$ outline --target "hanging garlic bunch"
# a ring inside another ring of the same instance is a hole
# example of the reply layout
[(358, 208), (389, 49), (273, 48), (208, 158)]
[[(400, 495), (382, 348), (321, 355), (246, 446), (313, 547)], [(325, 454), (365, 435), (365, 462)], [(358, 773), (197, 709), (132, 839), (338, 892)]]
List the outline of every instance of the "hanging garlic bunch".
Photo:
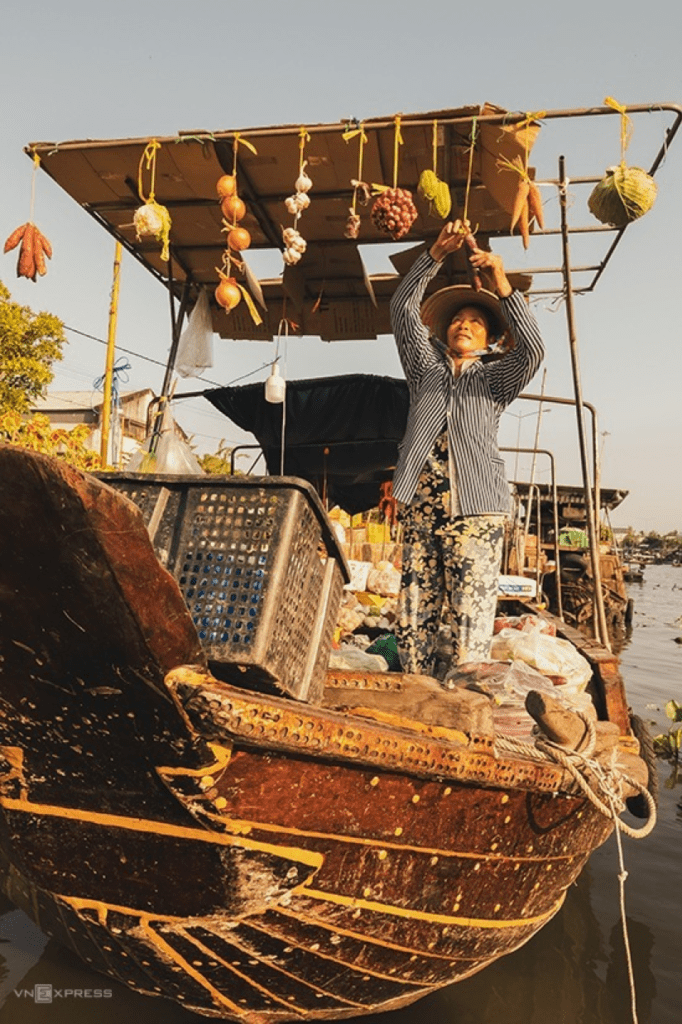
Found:
[(297, 216), (310, 205), (310, 198), (308, 194), (313, 184), (312, 180), (305, 170), (308, 161), (303, 161), (300, 171), (295, 183), (295, 193), (285, 200), (285, 205), (289, 213)]
[(301, 258), (307, 247), (307, 242), (295, 228), (290, 227), (283, 230), (283, 239), (285, 247), (283, 255), (284, 261), (289, 265), (295, 265)]

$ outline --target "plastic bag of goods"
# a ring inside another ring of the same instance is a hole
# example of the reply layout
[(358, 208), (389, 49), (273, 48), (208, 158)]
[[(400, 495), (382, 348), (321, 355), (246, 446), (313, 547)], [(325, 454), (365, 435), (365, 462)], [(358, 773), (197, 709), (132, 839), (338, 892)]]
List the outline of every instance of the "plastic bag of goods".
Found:
[(536, 631), (528, 632), (516, 629), (503, 629), (494, 636), (491, 648), (491, 659), (498, 661), (522, 661), (549, 677), (559, 685), (566, 687), (566, 692), (580, 693), (584, 690), (592, 676), (592, 669), (589, 662), (568, 641)]
[(329, 663), (329, 668), (346, 670), (370, 672), (388, 672), (388, 664), (385, 658), (377, 654), (368, 654), (363, 650), (354, 647), (344, 646), (338, 650), (331, 653)]
[(532, 632), (536, 631), (542, 633), (552, 636), (556, 636), (556, 628), (555, 624), (544, 619), (539, 616), (528, 613), (520, 616), (499, 616), (495, 619), (494, 624), (493, 633), (498, 634), (504, 629), (513, 629), (522, 630), (525, 632)]
[(370, 570), (367, 577), (366, 589), (376, 594), (388, 597), (398, 595), (401, 588), (401, 573), (390, 562), (384, 561), (380, 561), (375, 569)]
[(485, 693), (493, 703), (493, 718), (496, 732), (520, 739), (531, 739), (535, 722), (525, 709), (525, 700), (530, 690), (548, 694), (560, 701), (569, 709), (586, 712), (593, 704), (587, 693), (569, 693), (564, 687), (556, 686), (544, 675), (522, 661), (503, 662), (471, 663), (458, 666), (447, 675), (445, 684), (447, 688), (463, 687)]

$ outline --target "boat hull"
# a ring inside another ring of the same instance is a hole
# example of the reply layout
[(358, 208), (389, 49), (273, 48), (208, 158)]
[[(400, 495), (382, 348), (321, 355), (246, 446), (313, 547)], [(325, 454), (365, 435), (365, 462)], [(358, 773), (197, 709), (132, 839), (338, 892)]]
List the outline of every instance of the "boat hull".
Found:
[(555, 914), (590, 853), (608, 836), (612, 825), (569, 787), (560, 768), (534, 759), (495, 756), (493, 739), (400, 719), (388, 722), (240, 689), (210, 676), (178, 586), (157, 562), (138, 510), (102, 483), (29, 453), (5, 449), (0, 455), (4, 477), (13, 480), (13, 501), (0, 507), (2, 648), (0, 667), (0, 852), (6, 865), (6, 895), (89, 965), (140, 992), (167, 998), (201, 1014), (257, 1024), (302, 1019), (338, 1019), (401, 1006), (476, 971), (525, 942)]

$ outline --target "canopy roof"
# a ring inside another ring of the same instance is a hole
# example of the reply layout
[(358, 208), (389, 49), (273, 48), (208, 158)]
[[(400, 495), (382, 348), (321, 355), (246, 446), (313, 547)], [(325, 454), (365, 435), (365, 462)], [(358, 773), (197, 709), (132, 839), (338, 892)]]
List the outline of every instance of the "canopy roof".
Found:
[[(389, 332), (388, 303), (399, 279), (424, 246), (431, 243), (444, 223), (416, 193), (421, 171), (434, 168), (451, 190), (453, 218), (466, 210), (480, 246), (488, 249), (490, 237), (510, 235), (510, 219), (520, 175), (508, 163), (519, 158), (524, 166), (541, 125), (530, 114), (510, 113), (486, 103), (430, 112), (368, 119), (362, 123), (366, 137), (360, 174), (360, 134), (344, 139), (358, 121), (304, 126), (289, 125), (215, 131), (183, 131), (176, 136), (158, 139), (153, 191), (157, 202), (167, 207), (171, 217), (170, 262), (161, 260), (161, 244), (152, 237), (136, 239), (132, 214), (150, 194), (150, 171), (140, 162), (151, 139), (136, 139), (30, 143), (25, 152), (39, 156), (42, 168), (177, 296), (186, 298), (185, 310), (193, 305), (202, 285), (210, 289), (214, 330), (225, 338), (270, 340), (284, 315), (298, 334), (332, 340), (372, 338)], [(309, 247), (300, 262), (276, 278), (258, 281), (246, 265), (241, 280), (263, 307), (263, 323), (256, 327), (244, 301), (228, 314), (214, 303), (213, 294), (226, 245), (223, 220), (216, 192), (216, 180), (234, 169), (235, 151), (239, 193), (248, 210), (242, 222), (253, 238), (248, 254), (260, 249), (283, 250), (282, 229), (294, 225), (283, 201), (294, 192), (303, 138), (307, 170), (313, 181), (310, 205), (297, 224)], [(397, 255), (392, 239), (372, 225), (369, 206), (357, 206), (362, 222), (358, 240), (345, 238), (344, 231), (353, 195), (353, 180), (361, 177), (366, 183), (408, 188), (420, 213)], [(396, 273), (368, 275), (358, 246), (390, 244)], [(628, 114), (672, 111), (676, 117), (649, 171), (655, 173), (680, 124), (682, 109), (673, 104), (627, 106)], [(462, 252), (449, 259), (431, 289), (466, 280), (468, 262)], [(609, 106), (540, 112), (541, 120), (617, 115)], [(541, 265), (516, 276), (513, 282), (519, 289), (560, 293), (564, 286), (535, 289), (531, 274), (562, 270)], [(624, 229), (620, 229), (600, 264), (576, 269), (597, 272), (587, 290), (594, 286)], [(576, 225), (568, 231), (616, 231), (593, 222), (587, 227)], [(570, 178), (573, 184), (599, 181), (604, 169), (599, 166), (593, 178)], [(542, 233), (560, 235), (556, 225)]]
[[(371, 205), (356, 207), (362, 221), (358, 241), (343, 236), (359, 168), (360, 134), (344, 141), (344, 132), (356, 125), (345, 123), (307, 126), (304, 155), (313, 184), (310, 205), (297, 224), (309, 247), (299, 264), (285, 269), (282, 277), (259, 282), (265, 307), (262, 326), (256, 326), (244, 302), (229, 314), (215, 304), (213, 294), (226, 243), (223, 218), (215, 189), (219, 177), (233, 171), (236, 148), (238, 190), (248, 209), (242, 222), (253, 238), (248, 254), (260, 249), (283, 249), (282, 229), (295, 223), (285, 206), (299, 172), (301, 125), (289, 125), (216, 132), (192, 131), (157, 140), (154, 197), (171, 213), (171, 263), (161, 260), (161, 244), (152, 237), (136, 239), (132, 215), (150, 193), (150, 172), (143, 164), (140, 183), (141, 159), (150, 139), (31, 143), (25, 150), (40, 157), (42, 169), (126, 246), (148, 269), (181, 295), (185, 281), (193, 285), (188, 301), (193, 305), (199, 285), (210, 286), (214, 329), (224, 338), (271, 340), (285, 309), (297, 333), (327, 340), (372, 338), (390, 331), (387, 306), (397, 282), (424, 245), (434, 240), (444, 223), (416, 193), (420, 172), (433, 168), (434, 143), (438, 175), (450, 185), (454, 217), (466, 207), (471, 223), (478, 226), (478, 244), (487, 248), (490, 235), (509, 233), (510, 212), (519, 179), (517, 172), (499, 169), (498, 158), (527, 157), (540, 125), (502, 124), (505, 117), (522, 120), (488, 104), (417, 114), (363, 121), (366, 140), (362, 156), (362, 179), (368, 183), (394, 185), (396, 130), (401, 133), (396, 184), (411, 191), (420, 214), (405, 240), (406, 250), (392, 260), (399, 274), (368, 275), (358, 245), (396, 243), (371, 223)], [(438, 287), (467, 280), (467, 261), (459, 253), (439, 278)], [(247, 266), (243, 281), (257, 300), (261, 297)], [(519, 274), (514, 284), (526, 291), (532, 278)], [(477, 145), (469, 151), (473, 125)]]

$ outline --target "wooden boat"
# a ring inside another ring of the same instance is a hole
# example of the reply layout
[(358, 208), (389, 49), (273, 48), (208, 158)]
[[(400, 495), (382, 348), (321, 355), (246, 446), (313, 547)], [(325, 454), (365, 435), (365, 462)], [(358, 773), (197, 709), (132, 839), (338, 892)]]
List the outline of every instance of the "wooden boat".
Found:
[[(328, 672), (319, 704), (278, 696), (243, 666), (209, 666), (180, 587), (156, 557), (141, 510), (112, 487), (46, 457), (4, 445), (0, 450), (0, 474), (12, 482), (11, 499), (0, 506), (2, 642), (0, 744), (1, 851), (7, 867), (7, 895), (45, 930), (94, 967), (143, 993), (171, 998), (199, 1014), (252, 1022), (343, 1018), (407, 1005), (437, 987), (465, 978), (528, 940), (553, 916), (592, 851), (606, 839), (613, 828), (558, 764), (496, 749), (496, 738), (456, 717), (445, 727), (424, 724), (404, 712), (413, 677)], [(602, 717), (617, 723), (622, 751), (636, 752), (616, 658), (575, 634), (594, 668), (594, 692)], [(377, 710), (377, 696), (388, 696), (383, 710)]]
[[(614, 828), (563, 765), (500, 741), (485, 715), (485, 698), (441, 693), (422, 680), (398, 674), (324, 673), (325, 645), (342, 570), (320, 520), (319, 544), (299, 543), (298, 514), (270, 521), (266, 489), (231, 518), (265, 535), (235, 548), (232, 582), (243, 569), (256, 605), (243, 598), (244, 630), (214, 624), (220, 591), (207, 554), (226, 555), (220, 482), (211, 482), (190, 534), (208, 558), (184, 561), (176, 530), (185, 509), (167, 485), (146, 508), (103, 482), (31, 452), (0, 447), (0, 475), (9, 482), (0, 504), (2, 645), (0, 667), (0, 846), (9, 898), (88, 964), (140, 992), (176, 1000), (195, 1013), (254, 1024), (346, 1018), (407, 1005), (434, 989), (472, 974), (525, 942), (555, 915), (590, 854)], [(299, 167), (301, 130), (293, 125), (163, 138), (156, 165), (157, 197), (174, 221), (168, 263), (155, 239), (132, 240), (131, 215), (143, 200), (134, 185), (148, 139), (32, 144), (26, 152), (165, 286), (171, 295), (172, 343), (162, 394), (167, 399), (184, 317), (202, 288), (215, 288), (215, 265), (231, 266), (214, 185), (236, 166), (253, 249), (282, 248), (281, 207)], [(224, 337), (269, 340), (278, 335), (287, 301), (298, 333), (332, 340), (376, 337), (389, 331), (388, 308), (397, 280), (440, 229), (423, 202), (406, 251), (391, 257), (399, 274), (368, 274), (355, 238), (341, 236), (364, 125), (311, 125), (316, 148), (314, 200), (306, 214), (307, 259), (260, 284), (244, 263), (243, 276), (264, 316), (258, 326), (245, 302), (229, 314), (213, 305), (213, 328)], [(453, 195), (471, 191), (468, 212), (484, 249), (492, 237), (507, 235), (517, 174), (507, 195), (493, 196), (501, 180), (497, 157), (526, 155), (536, 129), (526, 117), (486, 106), (402, 116), (401, 182), (414, 191), (435, 137)], [(557, 623), (591, 663), (594, 708), (614, 739), (613, 751), (632, 772), (642, 768), (616, 659), (598, 644)], [(367, 181), (384, 181), (394, 151), (400, 118), (364, 121), (369, 134), (363, 162)], [(250, 614), (265, 598), (258, 559), (270, 546), (276, 581), (264, 657), (246, 643)], [(562, 218), (563, 279), (555, 291), (572, 311), (567, 223)], [(614, 114), (609, 107), (545, 112), (542, 120)], [(469, 280), (470, 266), (462, 252), (447, 268), (449, 284)], [(682, 109), (662, 104), (676, 118), (650, 171), (660, 164), (682, 120)], [(544, 293), (521, 268), (513, 282), (527, 294)], [(366, 216), (362, 243), (389, 240)], [(487, 137), (478, 161), (469, 159), (474, 129)], [(306, 604), (304, 626), (279, 611)], [(591, 289), (610, 259), (621, 231), (596, 270)], [(221, 658), (222, 646), (239, 643), (240, 657)], [(651, 103), (627, 112), (651, 113)]]
[[(584, 493), (581, 488), (566, 485), (532, 484), (518, 482), (514, 484), (517, 508), (520, 502), (527, 508), (531, 491), (529, 525), (525, 528), (517, 510), (514, 523), (518, 538), (509, 548), (509, 570), (534, 575), (542, 586), (552, 612), (590, 636), (595, 636), (594, 584), (587, 534), (585, 530), (586, 516)], [(625, 586), (627, 568), (617, 547), (604, 541), (599, 546), (600, 583), (610, 641), (617, 641), (632, 623), (633, 602)], [(600, 488), (600, 524), (608, 522), (609, 513), (627, 497), (628, 492), (620, 489)], [(559, 579), (555, 573), (558, 555)]]

